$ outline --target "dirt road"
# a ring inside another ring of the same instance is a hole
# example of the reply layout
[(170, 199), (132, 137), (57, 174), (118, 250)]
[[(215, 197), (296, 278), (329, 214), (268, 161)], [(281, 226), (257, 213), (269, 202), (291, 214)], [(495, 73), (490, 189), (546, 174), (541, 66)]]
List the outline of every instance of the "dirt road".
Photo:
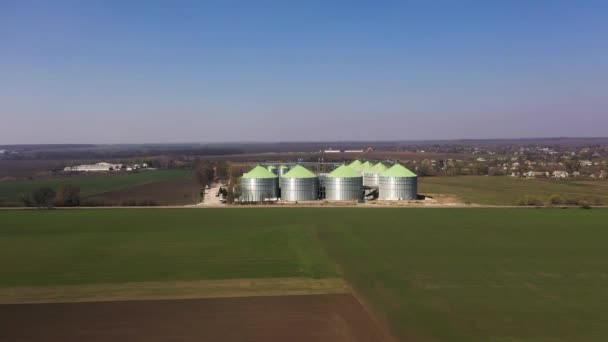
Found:
[(210, 189), (205, 190), (204, 201), (197, 206), (210, 207), (215, 207), (224, 206), (224, 204), (220, 202), (220, 197), (215, 197), (218, 192), (220, 188), (220, 184), (219, 183), (215, 183), (210, 186)]

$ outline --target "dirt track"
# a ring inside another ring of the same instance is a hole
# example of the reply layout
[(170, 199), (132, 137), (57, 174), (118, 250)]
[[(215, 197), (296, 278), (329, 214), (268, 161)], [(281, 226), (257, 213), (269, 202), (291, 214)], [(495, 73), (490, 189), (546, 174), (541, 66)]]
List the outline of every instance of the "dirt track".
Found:
[(354, 297), (349, 294), (322, 295), (195, 299), (77, 303), (33, 304), (0, 305), (0, 341), (49, 341), (53, 342), (90, 341), (145, 341), (149, 342), (160, 341), (322, 341), (382, 341), (383, 335)]

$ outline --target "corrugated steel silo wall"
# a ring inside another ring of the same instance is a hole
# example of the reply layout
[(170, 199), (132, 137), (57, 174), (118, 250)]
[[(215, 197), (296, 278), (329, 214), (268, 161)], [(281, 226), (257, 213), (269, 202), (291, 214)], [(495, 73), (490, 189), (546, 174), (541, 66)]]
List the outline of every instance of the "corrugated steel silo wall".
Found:
[(278, 169), (279, 171), (279, 177), (284, 177), (282, 176), (290, 170), (290, 168), (288, 167), (283, 167)]
[(247, 202), (257, 202), (262, 201), (269, 198), (276, 198), (278, 195), (278, 178), (241, 178), (241, 200)]
[(417, 199), (417, 177), (389, 177), (379, 176), (379, 200), (413, 200)]
[(364, 186), (373, 187), (378, 187), (379, 185), (379, 174), (377, 173), (364, 173), (363, 178), (363, 184)]
[(344, 178), (330, 177), (325, 178), (325, 185), (326, 199), (329, 200), (343, 201), (354, 200), (358, 200), (363, 198), (362, 186), (363, 178), (361, 177)]
[(312, 178), (280, 178), (281, 195), (281, 199), (285, 201), (308, 201), (317, 200), (319, 195), (319, 179), (316, 177)]

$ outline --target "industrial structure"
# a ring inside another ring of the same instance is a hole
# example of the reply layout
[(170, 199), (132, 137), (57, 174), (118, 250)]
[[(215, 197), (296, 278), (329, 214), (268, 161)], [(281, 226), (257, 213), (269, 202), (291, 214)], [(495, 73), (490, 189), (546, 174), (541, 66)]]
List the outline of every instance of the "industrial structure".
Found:
[(280, 183), (281, 199), (285, 201), (310, 201), (319, 199), (319, 177), (315, 174), (302, 166), (297, 165), (286, 173), (280, 178)]
[(280, 165), (278, 169), (278, 176), (281, 177), (290, 170), (289, 166), (285, 165)]
[(344, 165), (342, 165), (327, 175), (324, 182), (325, 184), (325, 192), (327, 200), (341, 201), (346, 201), (359, 200), (363, 198), (363, 178), (360, 173), (356, 171), (351, 167)]
[(271, 165), (267, 167), (268, 171), (272, 172), (273, 174), (278, 175), (277, 167), (273, 165)]
[(389, 168), (381, 162), (374, 164), (369, 161), (363, 162), (356, 160), (347, 165), (341, 165), (329, 173), (315, 173), (301, 165), (295, 164), (280, 165), (276, 164), (272, 165), (266, 164), (257, 166), (250, 171), (244, 174), (241, 180), (241, 202), (285, 201), (289, 202), (306, 201), (312, 201), (323, 199), (334, 201), (359, 201), (365, 198), (389, 201), (417, 199), (417, 175), (400, 164), (394, 164)]
[(356, 170), (358, 170), (358, 169), (361, 165), (362, 164), (361, 161), (357, 160), (355, 160), (349, 164), (347, 165), (350, 167)]
[(379, 200), (413, 200), (417, 199), (417, 175), (406, 168), (399, 164), (395, 164), (379, 176)]
[(65, 167), (64, 170), (66, 172), (94, 172), (115, 171), (119, 171), (123, 168), (123, 164), (113, 164), (105, 162), (101, 162), (94, 164), (88, 164), (72, 166)]
[(241, 181), (241, 202), (259, 202), (278, 198), (278, 176), (262, 166), (258, 165), (253, 169), (242, 176)]
[(384, 172), (388, 169), (383, 163), (379, 162), (368, 170), (363, 172), (363, 185), (367, 187), (378, 187), (379, 185), (379, 180), (380, 174)]
[(356, 169), (356, 170), (360, 172), (362, 175), (362, 177), (364, 173), (369, 171), (373, 166), (373, 164), (368, 161), (367, 161), (363, 163)]

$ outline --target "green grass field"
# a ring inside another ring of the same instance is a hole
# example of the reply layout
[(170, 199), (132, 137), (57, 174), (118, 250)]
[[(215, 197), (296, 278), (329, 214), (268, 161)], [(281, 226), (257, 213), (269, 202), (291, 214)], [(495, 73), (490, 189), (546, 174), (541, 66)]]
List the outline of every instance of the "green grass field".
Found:
[(192, 172), (188, 170), (150, 170), (137, 173), (106, 174), (100, 175), (89, 174), (51, 179), (31, 180), (4, 181), (0, 182), (0, 205), (22, 205), (21, 200), (21, 195), (30, 193), (35, 189), (42, 187), (49, 187), (57, 190), (61, 185), (68, 184), (81, 187), (81, 195), (83, 197), (106, 192), (128, 188), (140, 185), (173, 180), (191, 178), (193, 177)]
[(593, 181), (577, 179), (562, 180), (542, 179), (527, 179), (502, 176), (457, 176), (453, 177), (419, 177), (419, 192), (423, 194), (451, 194), (465, 201), (476, 204), (499, 205), (516, 205), (519, 199), (525, 196), (535, 196), (547, 204), (550, 197), (557, 194), (567, 198), (587, 198), (592, 204), (595, 199), (599, 199), (603, 204), (608, 205), (608, 180)]
[(0, 287), (186, 280), (291, 277), (326, 278), (340, 274), (366, 298), (377, 313), (388, 322), (395, 334), (403, 339), (453, 341), (599, 341), (608, 338), (608, 232), (608, 209), (434, 209), (282, 208), (242, 208), (238, 209), (130, 209), (23, 211), (0, 211)]

